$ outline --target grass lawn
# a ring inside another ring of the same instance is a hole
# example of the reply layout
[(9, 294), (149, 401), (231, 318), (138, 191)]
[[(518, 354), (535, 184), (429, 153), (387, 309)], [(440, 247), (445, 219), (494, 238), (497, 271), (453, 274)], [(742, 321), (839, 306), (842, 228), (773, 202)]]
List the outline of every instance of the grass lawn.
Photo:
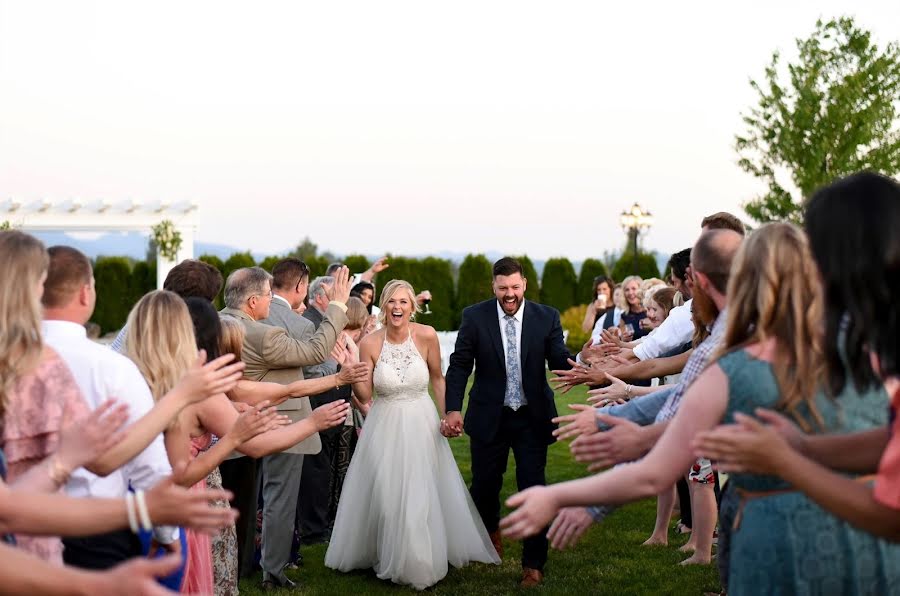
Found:
[[(686, 557), (676, 549), (687, 539), (670, 535), (670, 547), (642, 547), (641, 543), (651, 534), (655, 518), (655, 500), (646, 500), (626, 507), (613, 514), (601, 525), (594, 525), (575, 547), (562, 552), (551, 549), (543, 587), (527, 591), (519, 589), (521, 544), (504, 540), (505, 554), (501, 566), (473, 564), (461, 569), (451, 568), (446, 578), (425, 592), (435, 594), (497, 595), (525, 593), (566, 594), (698, 594), (719, 589), (718, 574), (714, 566), (679, 566), (678, 562)], [(325, 544), (303, 549), (305, 564), (301, 570), (287, 573), (291, 578), (302, 582), (304, 589), (297, 592), (278, 591), (274, 593), (289, 594), (415, 594), (415, 590), (379, 580), (371, 570), (345, 574), (324, 568)], [(585, 467), (573, 460), (566, 444), (555, 444), (548, 450), (547, 483), (553, 483), (586, 475)], [(465, 435), (450, 442), (464, 479), (468, 482), (471, 476), (468, 440)], [(585, 388), (579, 387), (567, 394), (557, 396), (558, 409), (562, 413), (568, 403), (585, 403)], [(515, 492), (514, 462), (511, 455), (500, 500)], [(240, 582), (241, 593), (247, 595), (262, 594), (258, 587), (262, 577), (258, 574)]]

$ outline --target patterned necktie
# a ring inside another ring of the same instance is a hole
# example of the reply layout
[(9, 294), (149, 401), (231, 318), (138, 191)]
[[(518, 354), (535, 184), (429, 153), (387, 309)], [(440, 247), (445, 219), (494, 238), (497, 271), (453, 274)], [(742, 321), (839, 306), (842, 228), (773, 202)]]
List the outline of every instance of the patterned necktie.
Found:
[(521, 392), (521, 383), (520, 366), (518, 352), (516, 344), (516, 321), (515, 316), (505, 315), (506, 327), (506, 374), (507, 380), (504, 401), (504, 405), (515, 411), (525, 404), (525, 399)]

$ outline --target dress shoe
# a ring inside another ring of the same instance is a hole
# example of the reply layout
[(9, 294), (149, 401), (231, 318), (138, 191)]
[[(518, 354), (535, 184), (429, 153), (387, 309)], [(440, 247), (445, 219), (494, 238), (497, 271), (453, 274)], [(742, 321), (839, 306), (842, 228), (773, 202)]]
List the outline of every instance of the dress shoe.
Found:
[(268, 592), (281, 589), (291, 591), (298, 590), (302, 587), (300, 584), (289, 579), (286, 579), (281, 582), (271, 578), (263, 581), (260, 587), (263, 592)]
[(503, 555), (503, 547), (501, 535), (499, 530), (494, 530), (496, 531), (490, 533), (489, 537), (499, 557), (502, 561)]
[(541, 585), (543, 581), (543, 572), (539, 570), (527, 567), (523, 567), (522, 578), (520, 582), (520, 587), (525, 588), (535, 587)]

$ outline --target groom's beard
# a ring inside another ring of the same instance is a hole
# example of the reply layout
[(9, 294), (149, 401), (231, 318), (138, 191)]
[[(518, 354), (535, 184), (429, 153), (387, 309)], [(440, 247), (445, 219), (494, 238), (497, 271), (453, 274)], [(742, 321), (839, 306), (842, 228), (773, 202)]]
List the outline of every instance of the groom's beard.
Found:
[(505, 300), (500, 300), (501, 308), (506, 314), (513, 315), (518, 311), (522, 304), (523, 298), (514, 297), (514, 301), (509, 303)]

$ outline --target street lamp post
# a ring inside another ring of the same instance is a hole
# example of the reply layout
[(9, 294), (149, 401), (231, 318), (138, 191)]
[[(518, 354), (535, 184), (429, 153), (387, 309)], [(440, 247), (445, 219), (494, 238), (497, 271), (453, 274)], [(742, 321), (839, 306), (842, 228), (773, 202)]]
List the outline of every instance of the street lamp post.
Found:
[(633, 253), (633, 274), (638, 275), (638, 236), (640, 232), (648, 230), (652, 224), (652, 214), (648, 211), (644, 211), (636, 201), (631, 208), (621, 213), (620, 218), (620, 222), (624, 230), (629, 235), (629, 239), (632, 243)]

